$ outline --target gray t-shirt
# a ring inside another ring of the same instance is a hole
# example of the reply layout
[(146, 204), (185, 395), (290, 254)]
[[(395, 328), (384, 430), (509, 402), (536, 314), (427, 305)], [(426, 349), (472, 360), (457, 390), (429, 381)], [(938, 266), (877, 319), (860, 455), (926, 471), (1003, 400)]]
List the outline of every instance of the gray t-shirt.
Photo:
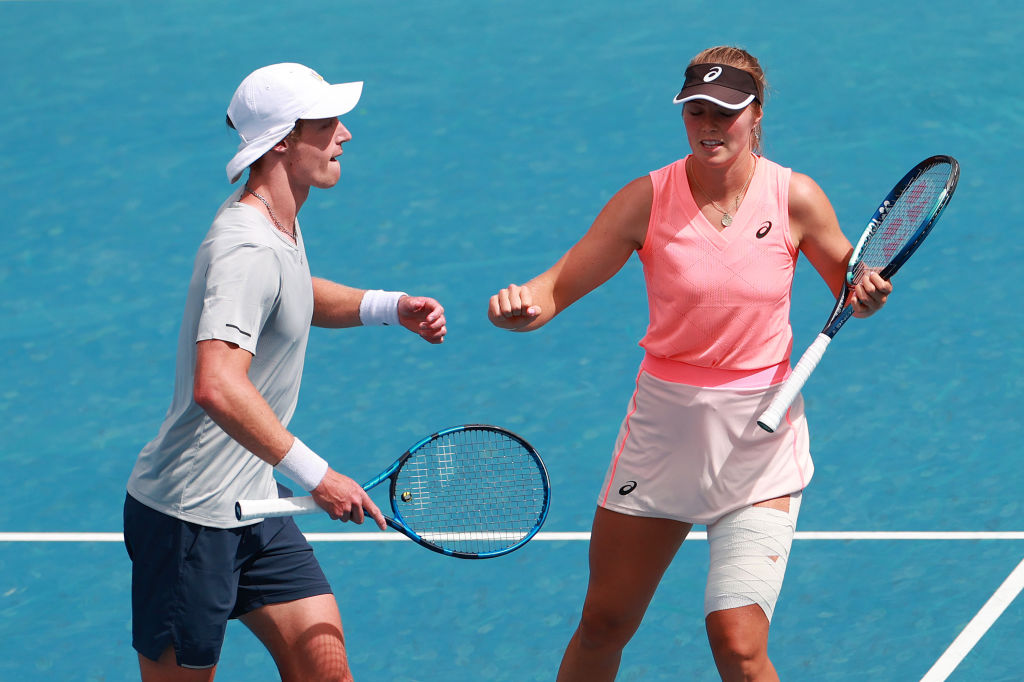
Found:
[(207, 526), (225, 528), (242, 526), (233, 513), (236, 500), (277, 497), (273, 468), (227, 435), (192, 399), (197, 342), (213, 338), (234, 343), (253, 354), (248, 377), (286, 427), (295, 410), (313, 309), (312, 281), (297, 223), (298, 245), (294, 245), (254, 208), (237, 202), (238, 191), (222, 205), (196, 257), (178, 342), (174, 396), (158, 434), (140, 453), (127, 486), (129, 494), (143, 504), (168, 515)]

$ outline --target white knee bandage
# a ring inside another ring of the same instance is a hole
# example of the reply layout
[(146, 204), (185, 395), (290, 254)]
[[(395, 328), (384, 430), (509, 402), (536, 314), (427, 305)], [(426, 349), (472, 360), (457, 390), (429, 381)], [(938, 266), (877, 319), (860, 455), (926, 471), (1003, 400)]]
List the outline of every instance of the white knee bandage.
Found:
[(790, 510), (786, 512), (764, 507), (747, 507), (728, 514), (709, 526), (710, 565), (705, 596), (705, 616), (715, 611), (756, 604), (760, 606), (770, 622), (781, 589), (796, 525), (801, 495), (797, 494), (790, 497)]

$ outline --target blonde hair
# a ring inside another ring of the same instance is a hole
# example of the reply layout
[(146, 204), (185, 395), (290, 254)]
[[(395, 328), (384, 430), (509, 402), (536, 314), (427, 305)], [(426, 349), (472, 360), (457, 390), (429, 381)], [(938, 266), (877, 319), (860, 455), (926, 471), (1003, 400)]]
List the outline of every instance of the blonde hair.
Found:
[[(758, 107), (757, 113), (762, 113), (768, 86), (764, 72), (758, 60), (744, 49), (730, 46), (717, 46), (703, 50), (691, 59), (689, 66), (700, 64), (723, 64), (746, 71), (754, 78), (757, 88), (757, 100), (750, 105)], [(762, 131), (760, 121), (753, 130), (752, 150), (759, 155), (763, 153)]]

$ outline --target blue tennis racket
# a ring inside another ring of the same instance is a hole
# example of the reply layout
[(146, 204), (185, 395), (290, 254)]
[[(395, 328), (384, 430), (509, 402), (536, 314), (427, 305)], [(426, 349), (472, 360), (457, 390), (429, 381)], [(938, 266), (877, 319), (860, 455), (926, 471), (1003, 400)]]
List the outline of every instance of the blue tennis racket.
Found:
[[(546, 518), (550, 501), (550, 485), (545, 465), (534, 448), (521, 437), (505, 429), (487, 425), (462, 425), (439, 431), (417, 442), (391, 465), (362, 486), (367, 491), (388, 480), (393, 516), (384, 515), (387, 525), (428, 549), (456, 558), (479, 559), (501, 556), (520, 548), (538, 532)], [(236, 517), (240, 520), (322, 512), (311, 496), (260, 500), (241, 500), (236, 503)]]
[(954, 193), (959, 177), (959, 164), (950, 156), (940, 155), (928, 158), (917, 165), (900, 180), (877, 209), (855, 248), (848, 264), (846, 283), (824, 328), (802, 356), (791, 374), (757, 422), (765, 431), (774, 432), (796, 397), (821, 359), (828, 345), (854, 311), (848, 299), (852, 290), (866, 274), (875, 271), (884, 279), (889, 280), (917, 249), (932, 229)]

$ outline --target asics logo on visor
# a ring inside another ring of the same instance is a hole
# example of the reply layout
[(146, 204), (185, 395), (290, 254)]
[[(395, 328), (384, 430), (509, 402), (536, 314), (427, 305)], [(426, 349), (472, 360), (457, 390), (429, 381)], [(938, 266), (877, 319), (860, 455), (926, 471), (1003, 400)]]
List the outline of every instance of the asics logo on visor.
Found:
[(723, 70), (720, 66), (715, 66), (709, 70), (707, 74), (703, 78), (703, 82), (711, 82), (715, 80), (722, 74)]

